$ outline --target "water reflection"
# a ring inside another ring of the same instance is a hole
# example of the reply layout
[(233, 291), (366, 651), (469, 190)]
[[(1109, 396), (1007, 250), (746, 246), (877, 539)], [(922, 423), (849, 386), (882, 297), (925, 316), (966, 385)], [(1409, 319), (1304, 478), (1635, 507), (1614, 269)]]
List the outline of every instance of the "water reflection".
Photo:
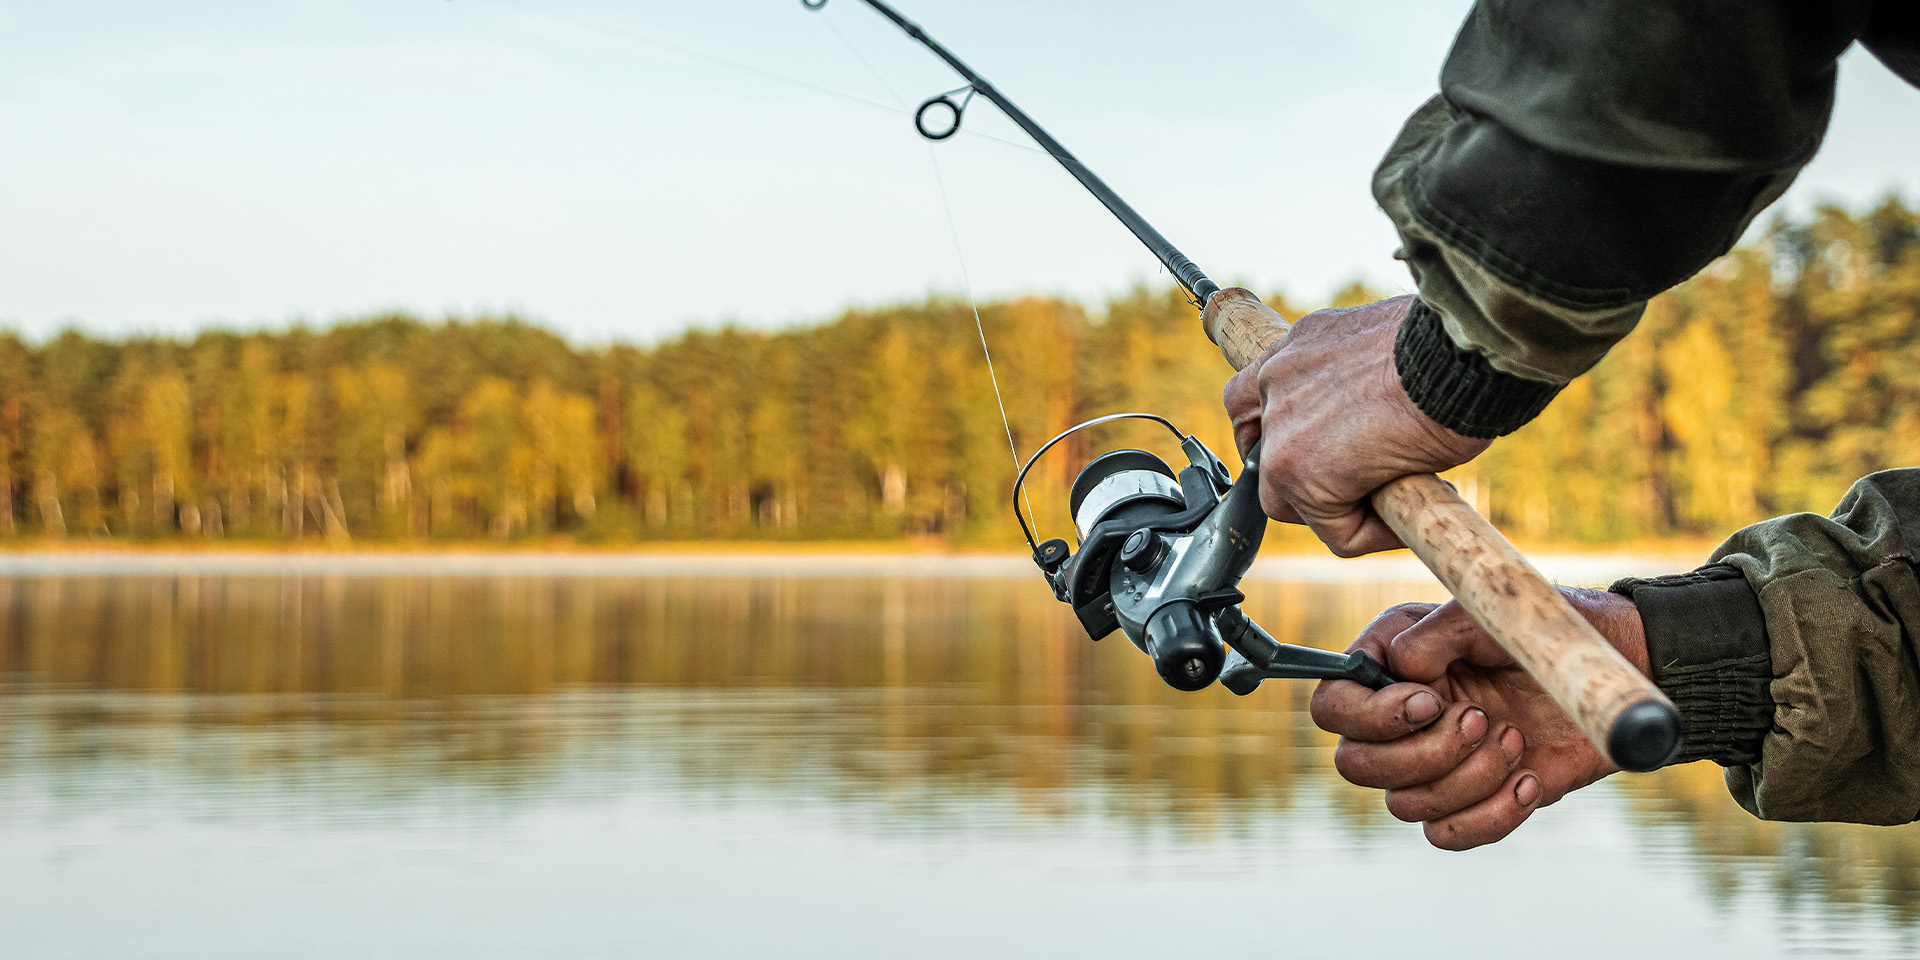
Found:
[[(1171, 692), (1124, 640), (1089, 645), (1066, 612), (1026, 579), (809, 577), (799, 569), (783, 576), (709, 577), (230, 575), (0, 577), (0, 856), (0, 889), (59, 876), (76, 849), (109, 862), (81, 873), (119, 877), (112, 850), (74, 839), (106, 824), (146, 824), (165, 836), (240, 822), (295, 838), (379, 835), (375, 850), (426, 842), (456, 862), (474, 850), (474, 836), (517, 836), (561, 810), (662, 803), (649, 820), (750, 838), (769, 815), (834, 825), (836, 851), (909, 850), (937, 860), (980, 843), (1008, 843), (1008, 858), (1073, 872), (1082, 861), (1206, 883), (1292, 867), (1287, 884), (1313, 883), (1301, 868), (1410, 870), (1426, 878), (1479, 876), (1528, 897), (1526, 877), (1612, 869), (1624, 903), (1678, 881), (1701, 905), (1668, 930), (1675, 957), (1739, 941), (1758, 951), (1911, 952), (1920, 906), (1920, 834), (1910, 829), (1759, 824), (1729, 802), (1714, 767), (1696, 765), (1594, 791), (1529, 825), (1519, 842), (1465, 859), (1429, 853), (1366, 792), (1330, 774), (1331, 741), (1304, 717), (1308, 684), (1273, 683), (1251, 698)], [(1249, 610), (1282, 639), (1338, 647), (1384, 605), (1433, 593), (1413, 585), (1263, 583), (1251, 586)], [(725, 861), (731, 846), (688, 850), (681, 859)], [(385, 876), (381, 852), (362, 852), (367, 876)]]
[[(1324, 761), (1325, 739), (1299, 716), (1305, 684), (1277, 684), (1245, 701), (1216, 690), (1196, 697), (1169, 691), (1122, 640), (1097, 649), (1027, 581), (764, 578), (731, 580), (544, 578), (186, 577), (0, 580), (0, 670), (18, 679), (8, 735), (14, 757), (79, 768), (128, 751), (177, 752), (166, 764), (200, 783), (346, 762), (401, 765), (371, 779), (449, 778), (524, 790), (588, 764), (640, 759), (666, 765), (685, 784), (824, 789), (862, 796), (910, 791), (959, 798), (982, 789), (1014, 790), (1035, 816), (1064, 815), (1062, 790), (1090, 779), (1123, 785), (1115, 815), (1205, 833), (1236, 802), (1284, 807), (1302, 768)], [(1330, 642), (1383, 602), (1386, 587), (1348, 588), (1308, 604), (1300, 586), (1276, 585), (1252, 606), (1278, 632)], [(1378, 805), (1355, 793), (1354, 823), (1372, 822)], [(326, 786), (356, 797), (368, 784), (352, 780)], [(616, 745), (637, 757), (603, 756)]]

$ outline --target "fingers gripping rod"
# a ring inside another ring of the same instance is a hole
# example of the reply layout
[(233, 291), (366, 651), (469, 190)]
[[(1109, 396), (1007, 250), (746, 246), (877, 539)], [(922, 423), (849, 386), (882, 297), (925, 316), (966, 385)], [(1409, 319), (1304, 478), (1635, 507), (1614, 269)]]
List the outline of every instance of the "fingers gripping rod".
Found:
[[(1680, 747), (1681, 723), (1675, 706), (1580, 615), (1504, 536), (1459, 496), (1452, 486), (1430, 473), (1395, 479), (1370, 496), (1372, 508), (1483, 627), (1538, 682), (1613, 762), (1628, 770), (1646, 771), (1668, 763)], [(1248, 291), (1233, 287), (1214, 299), (1202, 315), (1205, 330), (1236, 369), (1246, 368), (1288, 337), (1288, 323)]]
[[(1104, 205), (1124, 225), (1159, 259), (1202, 309), (1220, 290), (1219, 286), (1058, 141), (992, 85), (914, 23), (882, 0), (863, 1), (933, 52), (966, 80), (970, 86), (928, 99), (915, 114), (916, 127), (929, 140), (945, 140), (959, 129), (966, 103), (951, 100), (954, 93), (978, 94), (996, 105)], [(926, 118), (928, 111), (937, 105), (953, 112), (952, 126), (942, 131), (929, 130)], [(800, 0), (807, 9), (819, 10), (828, 0)]]

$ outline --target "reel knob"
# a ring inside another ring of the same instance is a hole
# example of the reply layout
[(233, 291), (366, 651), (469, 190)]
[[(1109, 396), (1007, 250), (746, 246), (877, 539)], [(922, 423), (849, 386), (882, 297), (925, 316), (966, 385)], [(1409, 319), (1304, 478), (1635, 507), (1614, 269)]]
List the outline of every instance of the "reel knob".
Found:
[(1146, 627), (1146, 647), (1164, 681), (1176, 689), (1188, 692), (1197, 691), (1211, 685), (1219, 676), (1226, 660), (1226, 647), (1211, 616), (1204, 613), (1193, 601), (1177, 600), (1163, 606), (1150, 617)]
[(1055, 538), (1042, 543), (1035, 552), (1034, 560), (1046, 573), (1052, 574), (1065, 564), (1070, 557), (1071, 551), (1066, 541)]
[(1119, 554), (1120, 561), (1129, 569), (1136, 573), (1147, 574), (1160, 562), (1167, 552), (1165, 543), (1147, 529), (1133, 531), (1124, 543)]

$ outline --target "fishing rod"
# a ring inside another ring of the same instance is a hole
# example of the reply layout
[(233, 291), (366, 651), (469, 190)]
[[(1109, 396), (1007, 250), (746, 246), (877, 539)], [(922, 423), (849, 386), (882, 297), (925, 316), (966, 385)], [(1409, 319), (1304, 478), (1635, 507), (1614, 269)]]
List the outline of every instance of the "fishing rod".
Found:
[[(1162, 678), (1174, 688), (1194, 692), (1219, 681), (1235, 694), (1248, 695), (1265, 679), (1349, 679), (1378, 688), (1394, 681), (1383, 666), (1365, 653), (1346, 654), (1278, 642), (1243, 613), (1238, 585), (1259, 549), (1268, 522), (1258, 500), (1257, 443), (1235, 483), (1223, 462), (1200, 441), (1157, 415), (1126, 413), (1088, 419), (1046, 442), (1017, 470), (1012, 508), (1034, 556), (1056, 598), (1072, 606), (1093, 641), (1119, 630), (1152, 659)], [(1246, 307), (1238, 289), (1227, 294), (1055, 138), (978, 73), (883, 0), (863, 0), (958, 72), (968, 85), (926, 99), (913, 114), (917, 131), (932, 142), (956, 135), (968, 105), (976, 94), (995, 104), (1111, 211), (1173, 274), (1203, 311), (1216, 301), (1235, 317)], [(1154, 421), (1172, 432), (1190, 463), (1179, 473), (1145, 450), (1117, 450), (1093, 459), (1075, 479), (1069, 505), (1081, 548), (1075, 552), (1063, 538), (1038, 542), (1020, 504), (1024, 481), (1040, 458), (1071, 436), (1094, 426), (1126, 419)], [(942, 108), (951, 116), (935, 127), (930, 115)], [(829, 0), (800, 0), (808, 9), (820, 10)]]
[[(1238, 584), (1250, 567), (1269, 521), (1260, 505), (1259, 442), (1248, 451), (1237, 480), (1205, 445), (1158, 415), (1125, 413), (1084, 421), (1048, 441), (1017, 471), (1013, 512), (1055, 597), (1070, 605), (1093, 641), (1119, 630), (1152, 659), (1165, 682), (1179, 690), (1198, 691), (1218, 681), (1235, 694), (1248, 695), (1266, 678), (1341, 678), (1381, 689), (1396, 679), (1365, 653), (1342, 654), (1279, 642), (1244, 615)], [(1682, 736), (1678, 712), (1664, 694), (1612, 647), (1502, 535), (1437, 475), (1420, 473), (1393, 480), (1369, 496), (1372, 508), (1469, 612), (1616, 765), (1636, 772), (1654, 769), (1676, 756)], [(1164, 263), (1200, 307), (1203, 329), (1237, 370), (1259, 361), (1290, 335), (1289, 323), (1245, 288), (1221, 289), (1047, 132), (962, 61), (882, 0), (863, 0), (958, 71), (968, 85), (930, 98), (915, 111), (915, 127), (927, 140), (945, 140), (958, 132), (966, 108), (976, 93), (994, 103), (1090, 191)], [(1038, 543), (1019, 505), (1024, 480), (1040, 457), (1083, 429), (1127, 418), (1157, 422), (1175, 435), (1190, 464), (1178, 472), (1146, 450), (1116, 450), (1092, 459), (1073, 482), (1069, 503), (1079, 549), (1058, 538)], [(928, 126), (936, 108), (952, 114), (945, 127)], [(829, 0), (800, 0), (807, 9), (820, 10)]]
[[(932, 37), (924, 29), (881, 0), (863, 1), (933, 52), (966, 80), (968, 85), (926, 99), (913, 115), (917, 131), (930, 142), (948, 139), (959, 131), (965, 110), (975, 94), (988, 99), (1021, 128), (1127, 227), (1186, 289), (1197, 306), (1204, 308), (1221, 288), (1074, 155), (1000, 91)], [(929, 127), (929, 115), (939, 108), (951, 113), (951, 119), (943, 127)], [(820, 10), (829, 0), (800, 0), (808, 10)], [(965, 94), (958, 102), (953, 97)]]

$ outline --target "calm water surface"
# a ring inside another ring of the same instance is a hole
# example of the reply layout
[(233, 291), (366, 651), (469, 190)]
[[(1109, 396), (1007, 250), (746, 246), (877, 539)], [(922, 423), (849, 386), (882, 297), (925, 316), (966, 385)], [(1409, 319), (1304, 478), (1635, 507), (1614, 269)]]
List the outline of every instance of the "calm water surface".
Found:
[[(1201, 956), (1484, 957), (1920, 956), (1920, 834), (1911, 829), (1758, 824), (1731, 803), (1708, 764), (1606, 783), (1539, 814), (1510, 841), (1472, 854), (1441, 854), (1330, 770), (1331, 741), (1305, 717), (1306, 683), (1271, 683), (1249, 698), (1171, 692), (1123, 640), (1091, 644), (1035, 579), (991, 565), (910, 565), (890, 573), (804, 562), (725, 577), (717, 565), (590, 576), (591, 566), (466, 570), (413, 560), (339, 569), (234, 562), (181, 574), (15, 563), (0, 576), (0, 949), (7, 958), (1138, 957)], [(1291, 580), (1251, 583), (1249, 611), (1283, 639), (1339, 648), (1382, 606), (1435, 596), (1432, 585)]]

